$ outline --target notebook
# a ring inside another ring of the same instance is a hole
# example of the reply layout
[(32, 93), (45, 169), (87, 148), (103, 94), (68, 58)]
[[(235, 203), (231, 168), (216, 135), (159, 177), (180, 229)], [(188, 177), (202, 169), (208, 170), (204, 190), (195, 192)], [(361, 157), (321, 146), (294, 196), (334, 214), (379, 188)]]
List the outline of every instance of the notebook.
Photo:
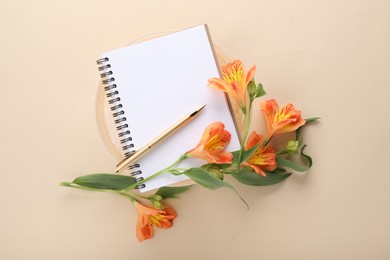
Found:
[[(232, 139), (228, 147), (231, 151), (239, 149), (239, 143), (229, 104), (224, 93), (207, 87), (208, 79), (214, 77), (219, 77), (219, 71), (207, 25), (197, 26), (102, 54), (101, 58), (97, 61), (107, 102), (113, 123), (111, 131), (115, 133), (117, 141), (123, 153), (123, 158), (130, 156), (175, 123), (185, 115), (204, 105), (207, 105), (196, 118), (170, 136), (129, 167), (127, 173), (139, 179), (145, 178), (170, 165), (186, 152), (197, 146), (204, 131), (209, 124), (219, 121), (225, 124), (225, 128), (231, 133)], [(166, 173), (146, 182), (138, 187), (143, 191), (147, 191), (179, 182), (188, 179), (184, 175), (176, 176)], [(190, 158), (184, 161), (179, 167), (187, 168), (201, 166), (205, 161)]]

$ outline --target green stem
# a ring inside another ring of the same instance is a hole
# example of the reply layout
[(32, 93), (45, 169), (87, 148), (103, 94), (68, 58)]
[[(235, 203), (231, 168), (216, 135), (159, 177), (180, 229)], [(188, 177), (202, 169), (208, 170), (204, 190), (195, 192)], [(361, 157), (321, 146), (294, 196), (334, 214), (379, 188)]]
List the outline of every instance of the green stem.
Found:
[(167, 167), (159, 171), (144, 179), (132, 185), (125, 189), (123, 190), (126, 191), (133, 189), (139, 185), (144, 183), (162, 174), (163, 173), (167, 172), (172, 168), (188, 157), (186, 156), (188, 155), (184, 154), (177, 160), (174, 163)]
[(98, 189), (89, 187), (87, 187), (76, 185), (72, 183), (67, 182), (63, 182), (59, 185), (64, 186), (78, 189), (91, 191), (106, 192), (118, 194), (127, 198), (130, 198), (131, 201), (135, 201), (136, 199), (136, 197), (134, 196), (142, 197), (144, 196), (140, 196), (126, 192), (122, 190), (118, 191), (119, 190), (102, 189)]
[(250, 100), (249, 106), (247, 110), (243, 110), (244, 116), (244, 132), (240, 148), (239, 158), (237, 168), (237, 172), (239, 172), (240, 168), (241, 161), (245, 145), (248, 134), (250, 123), (251, 115), (251, 111), (253, 100)]
[(251, 118), (251, 112), (253, 100), (249, 102), (249, 108), (246, 114), (244, 121), (244, 133), (242, 147), (243, 149), (244, 145), (245, 145), (249, 130)]

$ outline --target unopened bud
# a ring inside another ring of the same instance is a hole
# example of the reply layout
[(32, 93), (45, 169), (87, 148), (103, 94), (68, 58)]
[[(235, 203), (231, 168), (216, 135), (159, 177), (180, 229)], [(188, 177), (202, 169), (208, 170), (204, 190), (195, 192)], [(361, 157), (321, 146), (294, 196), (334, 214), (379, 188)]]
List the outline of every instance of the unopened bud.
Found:
[(157, 209), (163, 210), (164, 208), (163, 204), (159, 201), (153, 200), (155, 201), (152, 201), (154, 207)]
[(298, 153), (299, 145), (300, 147), (300, 142), (295, 140), (290, 140), (285, 147), (285, 151), (289, 152), (288, 153), (296, 154)]
[(162, 196), (158, 195), (155, 195), (154, 200), (159, 201), (161, 201), (163, 199)]
[(210, 167), (209, 171), (211, 174), (212, 175), (217, 178), (221, 180), (223, 180), (224, 176), (224, 175), (219, 168), (220, 167), (214, 166), (216, 167)]
[(154, 194), (154, 195), (149, 196), (148, 199), (151, 200), (161, 201), (163, 198), (162, 196)]

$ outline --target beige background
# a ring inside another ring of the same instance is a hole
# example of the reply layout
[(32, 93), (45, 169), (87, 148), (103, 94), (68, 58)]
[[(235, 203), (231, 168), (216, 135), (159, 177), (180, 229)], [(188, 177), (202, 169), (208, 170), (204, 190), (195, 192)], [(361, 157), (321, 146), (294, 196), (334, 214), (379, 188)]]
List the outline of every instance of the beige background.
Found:
[[(15, 1), (0, 2), (1, 60), (1, 118), (0, 259), (257, 259), (390, 259), (389, 149), (390, 103), (390, 2), (386, 0), (348, 0), (322, 1), (304, 0), (282, 1), (212, 1), (208, 0), (132, 1), (55, 1)], [(79, 191), (58, 187), (59, 181), (69, 181), (81, 174), (113, 171), (114, 162), (100, 138), (95, 113), (98, 77), (95, 61), (101, 52), (121, 47), (138, 38), (157, 32), (182, 29), (201, 23), (208, 23), (213, 37), (231, 56), (242, 59), (248, 65), (257, 64), (256, 80), (263, 83), (270, 97), (278, 99), (281, 104), (291, 101), (303, 111), (304, 117), (322, 116), (321, 122), (306, 129), (305, 139), (315, 163), (309, 175), (294, 175), (281, 185), (259, 188), (236, 185), (251, 207), (249, 212), (230, 190), (208, 191), (195, 187), (179, 200), (169, 201), (180, 213), (173, 228), (165, 231), (158, 230), (154, 240), (138, 243), (135, 237), (136, 211), (128, 201), (113, 195)]]

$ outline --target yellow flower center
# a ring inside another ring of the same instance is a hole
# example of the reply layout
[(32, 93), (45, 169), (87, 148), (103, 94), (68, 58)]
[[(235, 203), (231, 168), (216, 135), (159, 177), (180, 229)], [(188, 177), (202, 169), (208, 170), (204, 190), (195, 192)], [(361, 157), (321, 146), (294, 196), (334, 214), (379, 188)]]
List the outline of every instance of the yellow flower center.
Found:
[(276, 118), (276, 122), (278, 122), (288, 119), (292, 117), (294, 111), (291, 110), (289, 111), (286, 110), (288, 109), (284, 108), (282, 110), (278, 112)]
[(259, 150), (255, 152), (256, 153), (252, 155), (248, 160), (248, 161), (250, 164), (259, 165), (264, 165), (266, 161), (266, 159), (264, 155), (261, 150), (260, 152)]
[(241, 82), (243, 78), (243, 68), (241, 63), (233, 63), (223, 68), (223, 76), (224, 80), (230, 84), (230, 83), (235, 82)]
[(205, 150), (209, 150), (208, 151), (212, 150), (223, 149), (224, 147), (221, 140), (222, 138), (222, 136), (218, 134), (216, 135), (214, 135), (205, 145)]
[(287, 114), (282, 113), (278, 113), (276, 119), (277, 122), (279, 122), (288, 118), (289, 118), (289, 115)]
[(148, 215), (148, 219), (151, 224), (155, 226), (160, 227), (161, 225), (160, 221), (165, 218), (164, 216), (160, 214), (155, 214), (157, 215)]
[(270, 152), (271, 147), (267, 146), (265, 147), (260, 148), (248, 159), (248, 163), (256, 165), (269, 165), (272, 161), (272, 155), (270, 154), (271, 150)]

